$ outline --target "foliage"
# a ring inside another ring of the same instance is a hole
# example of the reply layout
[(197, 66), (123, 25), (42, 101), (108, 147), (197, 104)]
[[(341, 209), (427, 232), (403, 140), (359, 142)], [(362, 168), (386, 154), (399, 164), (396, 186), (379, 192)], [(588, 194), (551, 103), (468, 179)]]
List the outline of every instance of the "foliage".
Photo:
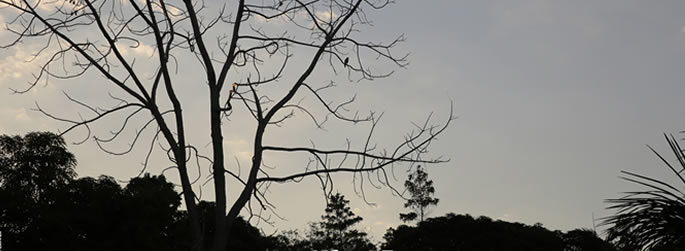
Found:
[[(30, 228), (23, 231), (3, 235), (3, 246), (9, 250), (166, 250), (171, 248), (171, 241), (174, 237), (168, 232), (169, 226), (173, 224), (177, 206), (180, 204), (180, 199), (173, 189), (173, 185), (160, 176), (145, 176), (133, 179), (124, 189), (112, 178), (104, 175), (97, 178), (86, 177), (70, 181), (67, 185), (51, 194), (51, 201), (49, 207), (40, 207), (33, 212), (39, 220), (32, 223)], [(7, 211), (22, 210), (19, 208), (11, 208)], [(2, 224), (13, 219), (2, 219)]]
[(35, 202), (47, 199), (44, 195), (52, 190), (65, 186), (67, 182), (75, 176), (74, 167), (76, 163), (75, 157), (66, 148), (64, 140), (60, 137), (52, 133), (46, 132), (32, 132), (23, 137), (19, 136), (10, 136), (4, 135), (0, 136), (0, 187), (4, 189), (10, 189), (17, 192), (21, 191), (22, 195), (26, 195), (29, 200)]
[[(228, 245), (226, 250), (255, 250), (253, 251), (265, 250), (273, 245), (266, 237), (262, 236), (261, 231), (239, 216), (232, 226), (232, 234), (229, 238)], [(190, 238), (189, 220), (187, 212), (181, 210), (178, 214), (173, 227), (173, 236), (178, 237), (174, 240), (177, 244), (174, 250), (189, 250), (192, 246), (192, 241)], [(212, 243), (216, 229), (215, 221), (213, 221), (215, 206), (215, 202), (201, 201), (197, 204), (201, 216), (201, 220), (205, 245)]]
[[(457, 215), (450, 213), (441, 217), (429, 218), (415, 226), (400, 225), (396, 228), (387, 229), (381, 248), (398, 251), (409, 250), (460, 250), (465, 251), (496, 250), (519, 250), (523, 251), (540, 250), (578, 250), (573, 248), (593, 245), (600, 238), (588, 238), (584, 235), (579, 238), (579, 233), (575, 230), (565, 234), (558, 231), (551, 231), (538, 224), (531, 226), (519, 223), (512, 223), (498, 220), (494, 221), (487, 217), (482, 216), (477, 218), (467, 215)], [(603, 242), (602, 248), (612, 247), (607, 243)], [(612, 249), (582, 249), (586, 250), (614, 250)]]
[(337, 193), (330, 196), (325, 210), (325, 214), (321, 216), (322, 221), (311, 225), (311, 229), (308, 237), (312, 248), (318, 250), (330, 249), (347, 250), (375, 250), (375, 246), (367, 239), (367, 233), (354, 229), (354, 226), (364, 219), (356, 214), (348, 207), (349, 201), (344, 199), (344, 195)]
[(274, 236), (266, 237), (272, 250), (287, 251), (320, 250), (346, 250), (357, 251), (376, 250), (376, 247), (367, 239), (367, 233), (354, 229), (354, 226), (363, 220), (362, 217), (355, 215), (348, 205), (349, 201), (345, 199), (341, 193), (331, 194), (325, 210), (325, 214), (321, 216), (322, 221), (310, 224), (310, 228), (305, 238), (296, 230), (286, 231)]
[(67, 151), (64, 141), (60, 136), (46, 132), (33, 132), (23, 136), (0, 136), (0, 203), (0, 229), (5, 239), (10, 238), (20, 239), (23, 243), (35, 243), (41, 240), (40, 234), (45, 230), (42, 223), (50, 220), (42, 212), (50, 212), (57, 200), (56, 195), (60, 189), (64, 189), (70, 180), (75, 176), (74, 167), (76, 163), (75, 157)]
[(677, 165), (671, 164), (660, 154), (650, 147), (652, 151), (665, 163), (682, 184), (673, 186), (664, 181), (627, 171), (621, 172), (627, 176), (621, 178), (642, 186), (647, 190), (634, 192), (627, 192), (625, 197), (617, 199), (610, 199), (606, 202), (613, 204), (608, 209), (617, 209), (616, 214), (605, 219), (603, 224), (612, 226), (607, 230), (608, 238), (616, 243), (621, 248), (629, 250), (680, 250), (685, 248), (685, 195), (682, 190), (677, 188), (685, 184), (685, 179), (681, 173), (685, 170), (685, 156), (682, 149), (673, 136), (664, 135), (671, 149), (678, 161)]
[[(145, 175), (131, 179), (123, 189), (116, 180), (109, 176), (74, 178), (75, 158), (66, 148), (62, 137), (49, 133), (30, 133), (23, 137), (0, 136), (0, 169), (0, 227), (3, 250), (188, 250), (191, 246), (187, 213), (179, 210), (180, 198), (172, 184), (163, 176)], [(233, 234), (229, 248), (239, 250), (266, 250), (263, 238), (258, 230), (239, 217), (233, 227)], [(213, 203), (199, 202), (206, 225), (205, 238), (210, 242), (213, 231)]]
[(568, 232), (563, 235), (562, 238), (565, 245), (564, 251), (607, 251), (616, 250), (616, 248), (610, 243), (598, 237), (595, 231), (588, 229), (576, 229)]
[(266, 239), (267, 245), (271, 247), (270, 250), (281, 251), (301, 251), (312, 250), (311, 241), (307, 240), (296, 230), (288, 230), (271, 236), (267, 236)]
[(420, 165), (418, 165), (414, 172), (409, 174), (404, 186), (411, 195), (404, 205), (405, 208), (410, 208), (412, 212), (400, 214), (400, 219), (405, 222), (415, 220), (418, 216), (419, 222), (423, 221), (429, 207), (437, 205), (440, 199), (432, 197), (435, 192), (433, 185), (433, 181), (428, 179), (428, 175)]

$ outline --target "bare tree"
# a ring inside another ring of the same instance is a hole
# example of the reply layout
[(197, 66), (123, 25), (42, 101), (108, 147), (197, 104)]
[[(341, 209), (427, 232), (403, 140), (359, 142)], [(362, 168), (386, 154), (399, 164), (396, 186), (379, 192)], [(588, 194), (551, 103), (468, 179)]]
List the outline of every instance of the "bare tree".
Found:
[[(163, 149), (178, 172), (183, 196), (191, 223), (193, 250), (205, 250), (196, 203), (200, 177), (191, 178), (189, 170), (209, 164), (216, 198), (216, 229), (212, 250), (224, 250), (233, 221), (245, 207), (252, 216), (260, 217), (263, 210), (274, 210), (264, 193), (272, 183), (298, 182), (307, 177), (317, 177), (327, 195), (332, 191), (332, 174), (342, 172), (354, 173), (355, 183), (362, 195), (365, 180), (374, 186), (384, 185), (396, 193), (391, 182), (393, 177), (389, 172), (396, 164), (435, 163), (445, 161), (440, 158), (422, 158), (428, 147), (453, 119), (452, 114), (441, 127), (434, 125), (430, 116), (393, 148), (380, 149), (373, 145), (373, 134), (381, 116), (372, 112), (364, 116), (349, 108), (356, 99), (336, 100), (325, 92), (336, 86), (333, 78), (323, 85), (312, 79), (313, 73), (327, 69), (352, 81), (371, 80), (391, 76), (392, 70), (375, 70), (366, 64), (380, 60), (400, 68), (407, 65), (406, 56), (395, 56), (391, 50), (404, 39), (402, 35), (387, 43), (366, 42), (355, 38), (361, 27), (368, 26), (367, 12), (382, 10), (391, 0), (260, 0), (253, 3), (242, 0), (221, 5), (210, 5), (201, 1), (129, 0), (114, 1), (96, 0), (0, 0), (1, 10), (13, 39), (1, 47), (8, 48), (27, 42), (42, 44), (33, 59), (42, 66), (26, 88), (12, 90), (22, 94), (51, 79), (66, 80), (89, 79), (91, 90), (116, 90), (109, 95), (116, 105), (94, 104), (65, 93), (65, 98), (92, 115), (66, 118), (37, 105), (36, 109), (49, 117), (69, 124), (62, 134), (79, 129), (87, 133), (81, 144), (91, 137), (104, 152), (120, 155), (131, 152), (146, 132), (152, 134), (143, 168), (147, 165), (154, 149)], [(303, 114), (321, 129), (329, 120), (347, 123), (351, 126), (369, 126), (367, 139), (356, 149), (350, 140), (342, 137), (347, 146), (340, 149), (321, 149), (315, 145), (298, 147), (264, 145), (265, 133), (269, 127), (283, 125), (297, 113)], [(256, 122), (251, 162), (246, 174), (227, 168), (223, 138), (228, 120), (251, 120)], [(186, 130), (188, 113), (184, 108), (197, 100), (183, 93), (180, 88), (203, 88), (207, 90), (209, 130), (191, 131)], [(305, 153), (311, 156), (301, 171), (282, 176), (269, 175), (270, 168), (264, 164), (265, 154), (270, 152)], [(91, 136), (91, 127), (97, 122), (113, 116), (122, 125), (105, 136)], [(211, 154), (205, 155), (189, 140), (208, 131), (211, 139)], [(231, 205), (227, 203), (227, 176), (243, 186), (230, 188), (241, 190)], [(118, 152), (107, 147), (126, 140), (130, 148)], [(148, 58), (131, 56), (131, 51), (150, 49)], [(190, 80), (182, 77), (189, 69), (203, 69)], [(154, 71), (148, 77), (143, 69), (153, 66)], [(278, 23), (278, 27), (264, 27), (267, 22)], [(137, 122), (140, 129), (127, 129)], [(244, 107), (242, 113), (234, 111), (237, 106)], [(303, 56), (294, 64), (295, 54)], [(252, 211), (254, 203), (260, 209)]]

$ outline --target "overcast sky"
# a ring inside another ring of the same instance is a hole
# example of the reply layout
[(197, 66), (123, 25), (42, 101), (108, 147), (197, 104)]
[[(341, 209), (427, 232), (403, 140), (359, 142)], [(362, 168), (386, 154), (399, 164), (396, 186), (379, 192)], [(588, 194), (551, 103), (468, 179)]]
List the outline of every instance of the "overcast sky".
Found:
[[(361, 109), (386, 112), (380, 125), (379, 146), (392, 145), (392, 139), (400, 140), (414, 121), (421, 121), (432, 111), (436, 123), (445, 122), (451, 100), (458, 119), (431, 149), (431, 154), (451, 159), (448, 163), (427, 166), (429, 175), (434, 181), (440, 203), (432, 212), (433, 217), (452, 212), (533, 224), (538, 222), (551, 229), (593, 228), (593, 219), (609, 215), (603, 199), (619, 197), (621, 192), (639, 188), (618, 179), (620, 170), (627, 170), (662, 178), (668, 177), (668, 169), (646, 148), (648, 144), (665, 153), (667, 149), (662, 133), (676, 133), (685, 128), (684, 101), (681, 97), (685, 92), (685, 1), (642, 1), (634, 0), (568, 1), (517, 0), (451, 1), (399, 1), (380, 12), (367, 12), (375, 26), (364, 28), (360, 37), (374, 41), (388, 41), (403, 33), (408, 40), (397, 48), (398, 52), (410, 53), (410, 65), (387, 79), (347, 84), (343, 94), (357, 93)], [(9, 91), (0, 92), (0, 134), (23, 134), (30, 131), (64, 129), (66, 125), (58, 123), (30, 110), (36, 101), (61, 114), (74, 116), (60, 92), (67, 89), (85, 99), (106, 95), (100, 91), (101, 80), (87, 76), (78, 82), (88, 87), (75, 90), (67, 83), (49, 84), (24, 95), (8, 95)], [(318, 221), (325, 205), (316, 179), (296, 184), (274, 185), (270, 196), (284, 220), (275, 219), (275, 227), (260, 224), (268, 234), (274, 230), (305, 229), (307, 222)], [(403, 202), (387, 189), (369, 189), (367, 198), (377, 206), (369, 206), (353, 193), (350, 176), (337, 176), (335, 190), (345, 193), (357, 213), (365, 218), (363, 224), (378, 241), (387, 227), (397, 225)], [(79, 160), (78, 173), (83, 176), (109, 175), (126, 180), (138, 172), (144, 155), (112, 156), (97, 150), (93, 141), (70, 148)], [(21, 87), (36, 67), (23, 61), (36, 47), (29, 42), (0, 52), (0, 89)], [(242, 160), (250, 153), (251, 123), (231, 120), (226, 138), (228, 154)], [(292, 142), (299, 138), (306, 145), (313, 126), (296, 123), (276, 130), (269, 135), (276, 142)], [(363, 137), (363, 130), (333, 129), (316, 136), (325, 145), (342, 146), (345, 138)], [(170, 164), (159, 157), (151, 171), (158, 172)], [(193, 78), (194, 71), (181, 68), (179, 78)], [(303, 163), (284, 157), (275, 161), (287, 165)], [(69, 142), (80, 140), (83, 132), (66, 135)], [(206, 107), (207, 101), (200, 100), (189, 109)], [(406, 177), (405, 168), (395, 170), (399, 179)], [(201, 126), (188, 125), (194, 132), (203, 133)], [(196, 145), (209, 143), (198, 138)], [(325, 75), (316, 78), (325, 82)], [(0, 31), (0, 37), (9, 35)]]

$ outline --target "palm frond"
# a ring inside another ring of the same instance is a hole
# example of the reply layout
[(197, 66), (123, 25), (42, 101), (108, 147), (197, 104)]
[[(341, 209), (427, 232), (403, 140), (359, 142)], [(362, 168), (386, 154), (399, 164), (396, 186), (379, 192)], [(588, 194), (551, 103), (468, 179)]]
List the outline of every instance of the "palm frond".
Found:
[[(604, 218), (601, 225), (611, 226), (606, 231), (608, 239), (622, 248), (632, 250), (683, 250), (685, 246), (685, 193), (680, 189), (661, 180), (627, 171), (622, 171), (624, 180), (640, 185), (646, 189), (645, 191), (627, 192), (623, 198), (605, 200), (612, 205), (607, 208), (617, 210), (615, 215)], [(682, 183), (679, 187), (685, 186), (685, 178), (680, 174), (685, 168), (685, 157), (682, 150), (674, 137), (664, 134), (666, 139), (678, 162), (678, 168), (671, 163), (649, 145), (649, 148), (677, 176)]]

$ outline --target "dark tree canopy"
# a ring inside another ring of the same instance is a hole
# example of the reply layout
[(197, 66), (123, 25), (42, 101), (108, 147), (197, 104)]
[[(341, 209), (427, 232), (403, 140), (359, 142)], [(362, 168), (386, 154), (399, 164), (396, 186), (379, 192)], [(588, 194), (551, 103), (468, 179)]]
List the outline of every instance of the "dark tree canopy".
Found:
[(35, 201), (46, 200), (43, 195), (51, 190), (57, 189), (66, 185), (68, 181), (75, 177), (75, 173), (74, 168), (76, 164), (76, 159), (67, 149), (64, 140), (56, 134), (45, 132), (33, 132), (23, 136), (10, 136), (4, 135), (0, 136), (0, 187), (13, 190), (19, 192)]
[(616, 250), (616, 248), (609, 242), (598, 237), (596, 232), (592, 230), (588, 229), (576, 229), (570, 231), (566, 233), (562, 236), (565, 246), (564, 251), (607, 251)]
[[(576, 230), (565, 233), (558, 231), (551, 231), (538, 224), (532, 226), (519, 223), (512, 223), (488, 218), (483, 216), (476, 218), (469, 215), (457, 215), (451, 213), (441, 217), (429, 218), (415, 226), (402, 225), (396, 228), (389, 228), (384, 237), (382, 248), (398, 251), (411, 250), (443, 250), (480, 251), (484, 250), (497, 251), (531, 251), (538, 250), (543, 251), (556, 250), (561, 251), (576, 250), (610, 251), (615, 249), (608, 243), (598, 238), (594, 232), (585, 230)], [(590, 234), (595, 237), (586, 236)]]
[[(3, 235), (3, 248), (10, 250), (167, 250), (172, 247), (176, 238), (170, 230), (175, 219), (176, 209), (180, 202), (179, 196), (173, 189), (173, 185), (160, 176), (145, 176), (133, 179), (124, 189), (112, 178), (107, 176), (96, 178), (86, 177), (68, 181), (67, 185), (52, 193), (49, 205), (38, 204), (31, 212), (34, 218), (26, 229), (19, 231), (7, 231), (6, 223), (16, 221), (14, 212), (24, 210), (20, 207), (5, 208), (0, 224)], [(14, 192), (4, 189), (0, 192)]]
[(430, 206), (434, 206), (438, 204), (439, 200), (440, 199), (432, 197), (436, 190), (433, 186), (433, 181), (428, 179), (428, 175), (422, 167), (418, 165), (414, 172), (410, 173), (407, 180), (405, 181), (404, 185), (406, 189), (410, 194), (410, 198), (405, 202), (404, 207), (412, 210), (412, 212), (400, 214), (400, 219), (405, 222), (415, 220), (418, 218), (419, 222), (423, 222)]
[[(54, 204), (59, 201), (57, 194), (68, 185), (69, 181), (75, 176), (74, 167), (76, 163), (75, 157), (68, 151), (62, 138), (54, 134), (46, 132), (34, 132), (23, 136), (0, 136), (0, 229), (5, 239), (17, 239), (24, 243), (39, 243), (43, 232), (44, 222), (51, 220), (46, 218), (45, 212), (49, 212), (54, 209)], [(11, 243), (6, 247), (11, 248)]]
[[(260, 230), (253, 226), (242, 217), (238, 217), (232, 227), (232, 233), (229, 239), (226, 250), (266, 250), (274, 245), (275, 241), (271, 241), (267, 237), (263, 236)], [(190, 224), (188, 215), (186, 211), (180, 211), (177, 215), (173, 228), (173, 235), (177, 238), (174, 240), (177, 244), (174, 250), (188, 250), (192, 247), (192, 243), (189, 225)], [(208, 245), (213, 242), (214, 234), (216, 231), (215, 221), (213, 221), (213, 216), (216, 204), (214, 202), (201, 201), (197, 204), (201, 216), (201, 220), (204, 239), (205, 244)]]

